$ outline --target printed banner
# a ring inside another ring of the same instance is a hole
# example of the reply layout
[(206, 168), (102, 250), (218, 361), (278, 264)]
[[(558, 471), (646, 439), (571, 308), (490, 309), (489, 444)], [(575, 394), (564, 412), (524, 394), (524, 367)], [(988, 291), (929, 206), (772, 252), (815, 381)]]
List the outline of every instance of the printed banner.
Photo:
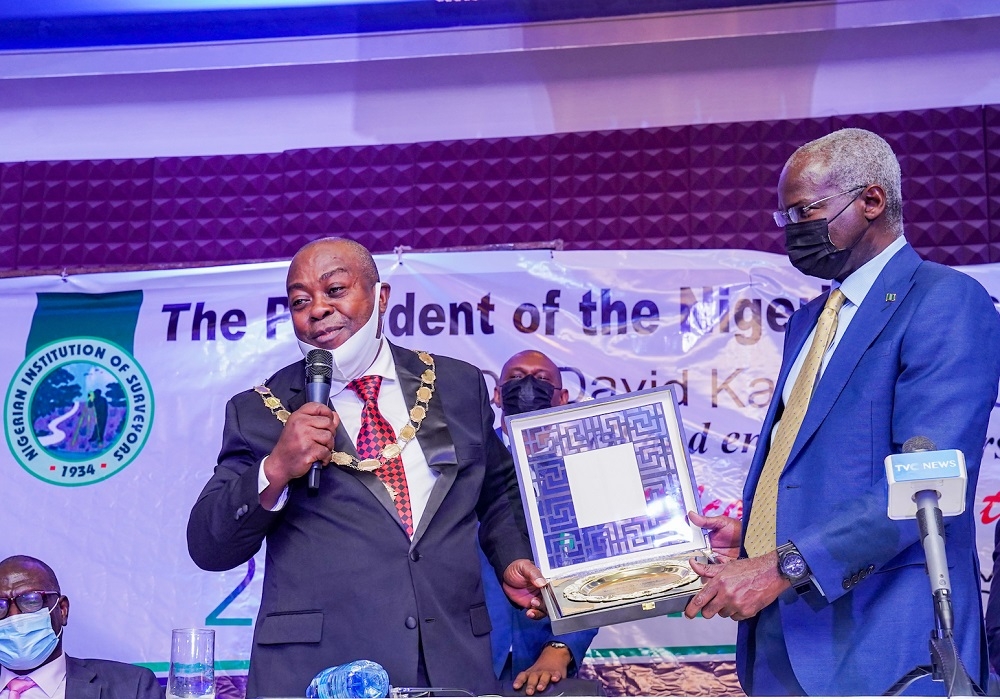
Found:
[[(202, 269), (0, 280), (3, 299), (0, 359), (6, 451), (0, 458), (6, 505), (0, 511), (0, 558), (23, 552), (50, 562), (72, 604), (65, 645), (69, 654), (143, 663), (165, 674), (172, 627), (205, 626), (217, 629), (217, 662), (223, 673), (245, 674), (263, 574), (263, 555), (225, 574), (200, 571), (186, 554), (187, 515), (216, 463), (227, 399), (299, 358), (284, 295), (286, 264), (256, 264)], [(795, 272), (784, 257), (750, 251), (712, 251), (427, 253), (377, 257), (383, 280), (392, 286), (385, 331), (399, 345), (462, 358), (482, 368), (492, 390), (505, 359), (526, 348), (540, 349), (556, 361), (573, 402), (669, 384), (674, 385), (705, 511), (740, 516), (742, 486), (779, 368), (784, 326), (792, 311), (821, 291), (821, 283)], [(687, 620), (674, 615), (603, 628), (592, 645), (592, 663), (732, 659), (736, 624), (726, 619)], [(999, 422), (992, 420), (977, 498), (980, 552), (986, 577), (992, 569), (993, 528), (1000, 515)], [(1000, 291), (1000, 265), (965, 268), (996, 297)]]

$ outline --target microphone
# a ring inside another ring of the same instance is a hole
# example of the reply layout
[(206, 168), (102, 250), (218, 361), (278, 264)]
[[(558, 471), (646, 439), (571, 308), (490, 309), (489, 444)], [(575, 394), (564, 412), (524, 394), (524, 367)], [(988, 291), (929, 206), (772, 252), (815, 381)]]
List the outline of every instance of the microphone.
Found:
[[(330, 397), (333, 360), (332, 354), (329, 350), (321, 349), (313, 349), (308, 352), (306, 359), (306, 386), (308, 401), (320, 403), (326, 405)], [(312, 465), (308, 474), (308, 490), (314, 494), (318, 491), (323, 464), (319, 461), (315, 461)]]
[[(926, 437), (918, 436), (907, 440), (903, 446), (903, 454), (886, 456), (885, 465), (889, 489), (889, 518), (896, 520), (916, 517), (919, 528), (939, 626), (943, 636), (951, 637), (953, 632), (953, 614), (951, 598), (951, 587), (945, 547), (943, 515), (951, 516), (964, 513), (967, 482), (966, 464), (961, 450), (937, 450), (933, 442)], [(916, 502), (916, 515), (907, 501)]]

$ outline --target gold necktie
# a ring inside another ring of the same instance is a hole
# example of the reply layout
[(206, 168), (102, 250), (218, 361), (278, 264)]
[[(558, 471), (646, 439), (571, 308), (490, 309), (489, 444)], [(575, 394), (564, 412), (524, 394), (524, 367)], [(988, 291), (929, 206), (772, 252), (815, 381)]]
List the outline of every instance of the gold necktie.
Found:
[(832, 291), (818, 320), (814, 337), (779, 423), (774, 440), (771, 445), (755, 491), (750, 521), (745, 529), (744, 546), (749, 556), (755, 557), (776, 549), (776, 509), (779, 477), (785, 466), (808, 407), (823, 359), (836, 331), (838, 320), (838, 313), (846, 298), (839, 288)]

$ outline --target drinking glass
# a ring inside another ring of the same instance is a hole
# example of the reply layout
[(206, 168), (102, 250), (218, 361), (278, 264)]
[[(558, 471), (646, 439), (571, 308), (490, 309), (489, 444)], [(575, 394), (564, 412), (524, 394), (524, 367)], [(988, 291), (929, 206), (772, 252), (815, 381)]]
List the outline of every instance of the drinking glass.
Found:
[(214, 653), (215, 631), (210, 629), (189, 628), (187, 629), (173, 629), (172, 636), (169, 674), (166, 694), (169, 699), (215, 699), (214, 664)]

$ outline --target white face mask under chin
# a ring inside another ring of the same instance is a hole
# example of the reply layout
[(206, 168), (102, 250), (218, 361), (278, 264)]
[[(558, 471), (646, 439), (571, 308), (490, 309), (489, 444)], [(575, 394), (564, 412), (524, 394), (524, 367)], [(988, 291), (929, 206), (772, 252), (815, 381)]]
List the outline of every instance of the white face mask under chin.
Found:
[[(381, 338), (378, 332), (379, 302), (381, 282), (376, 282), (374, 289), (374, 307), (370, 318), (361, 329), (349, 338), (339, 347), (329, 350), (333, 357), (332, 380), (345, 383), (362, 376), (375, 360), (381, 344)], [(310, 350), (320, 349), (297, 338), (298, 345), (304, 357)]]

